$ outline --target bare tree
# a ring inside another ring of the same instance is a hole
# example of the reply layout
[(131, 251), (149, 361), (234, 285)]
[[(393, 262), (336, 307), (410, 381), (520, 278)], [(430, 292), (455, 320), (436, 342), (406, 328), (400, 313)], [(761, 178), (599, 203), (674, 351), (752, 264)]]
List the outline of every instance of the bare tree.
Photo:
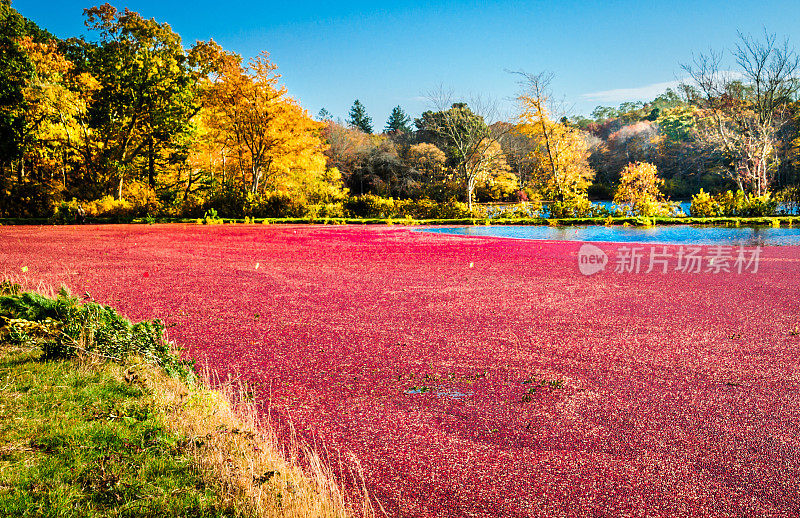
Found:
[(465, 186), (468, 207), (471, 212), (473, 195), (477, 180), (502, 156), (502, 150), (499, 144), (501, 138), (510, 129), (508, 124), (497, 124), (499, 112), (496, 102), (473, 98), (468, 103), (454, 98), (453, 93), (440, 88), (427, 96), (433, 111), (422, 113), (420, 130), (433, 132), (442, 142), (442, 147), (453, 160), (456, 173)]
[(800, 65), (800, 59), (786, 39), (780, 44), (775, 35), (765, 32), (762, 40), (739, 32), (739, 42), (732, 54), (741, 70), (733, 72), (722, 70), (723, 53), (714, 51), (694, 57), (692, 63), (682, 65), (694, 83), (681, 85), (690, 101), (701, 110), (697, 125), (697, 132), (700, 140), (721, 150), (732, 163), (727, 173), (747, 195), (763, 195), (768, 191), (778, 164), (777, 153), (778, 133), (789, 120), (788, 107), (797, 88), (795, 75)]

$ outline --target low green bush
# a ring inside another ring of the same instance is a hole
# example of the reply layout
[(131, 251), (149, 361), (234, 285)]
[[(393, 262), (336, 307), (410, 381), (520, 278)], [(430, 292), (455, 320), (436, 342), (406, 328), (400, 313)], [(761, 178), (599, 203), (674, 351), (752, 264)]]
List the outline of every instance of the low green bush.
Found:
[(542, 210), (541, 202), (524, 202), (513, 204), (480, 206), (478, 215), (491, 220), (518, 220), (536, 218), (540, 217)]
[(386, 218), (397, 215), (396, 204), (392, 198), (384, 198), (369, 194), (349, 198), (344, 202), (343, 207), (346, 214), (351, 217)]
[(197, 221), (198, 224), (214, 225), (219, 224), (223, 224), (224, 220), (220, 217), (215, 209), (211, 208), (204, 214), (203, 218), (198, 218)]
[(764, 217), (777, 215), (778, 199), (773, 197), (768, 193), (762, 196), (754, 196), (746, 197), (742, 191), (725, 191), (716, 195), (712, 195), (701, 189), (699, 193), (693, 196), (690, 211), (691, 216), (696, 217)]
[(692, 197), (690, 208), (690, 215), (693, 217), (716, 217), (720, 215), (721, 209), (717, 201), (708, 193), (701, 188), (700, 192)]
[(375, 195), (369, 194), (347, 198), (342, 205), (346, 217), (357, 218), (404, 218), (409, 217), (417, 219), (453, 219), (471, 217), (466, 204), (454, 201), (439, 203), (433, 200), (425, 198), (416, 200), (406, 199), (383, 198)]
[(604, 217), (612, 215), (605, 207), (593, 204), (588, 198), (582, 197), (576, 197), (572, 198), (565, 198), (564, 201), (554, 201), (548, 205), (549, 218), (585, 218)]
[(221, 217), (228, 218), (256, 217), (260, 218), (267, 217), (305, 217), (308, 213), (308, 208), (304, 201), (296, 198), (287, 193), (277, 192), (254, 193), (228, 190), (214, 194), (206, 205), (206, 210), (215, 209)]
[(56, 359), (72, 357), (79, 353), (95, 354), (120, 361), (132, 356), (140, 356), (151, 363), (161, 365), (168, 373), (186, 377), (191, 375), (191, 365), (183, 361), (171, 349), (170, 345), (164, 338), (164, 325), (160, 320), (146, 321), (132, 324), (112, 308), (92, 302), (81, 303), (63, 287), (55, 298), (49, 298), (37, 293), (22, 292), (18, 285), (4, 281), (0, 285), (0, 336), (13, 344), (37, 346), (41, 348), (46, 359)]

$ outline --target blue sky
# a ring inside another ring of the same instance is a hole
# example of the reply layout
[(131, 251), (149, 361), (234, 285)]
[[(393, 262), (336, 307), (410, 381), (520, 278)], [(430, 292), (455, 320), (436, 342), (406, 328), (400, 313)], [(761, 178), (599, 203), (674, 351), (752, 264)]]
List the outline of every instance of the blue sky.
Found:
[[(356, 1), (344, 5), (328, 2), (269, 2), (248, 0), (228, 3), (205, 0), (186, 2), (131, 0), (114, 4), (170, 24), (187, 46), (198, 39), (213, 38), (224, 47), (249, 57), (263, 50), (269, 51), (292, 95), (314, 115), (322, 106), (343, 119), (356, 97), (365, 105), (377, 128), (382, 128), (392, 107), (399, 104), (414, 117), (427, 108), (426, 94), (442, 85), (459, 95), (491, 97), (509, 105), (518, 89), (515, 77), (506, 70), (547, 71), (554, 73), (553, 90), (557, 97), (564, 99), (575, 114), (589, 114), (597, 104), (617, 106), (621, 101), (649, 99), (681, 76), (680, 63), (690, 60), (693, 52), (733, 47), (739, 30), (747, 33), (774, 32), (800, 46), (800, 5), (790, 2), (710, 2), (677, 0), (670, 2), (610, 1), (604, 2), (474, 2), (470, 1), (417, 3), (401, 1), (386, 4)], [(84, 33), (82, 9), (94, 4), (72, 0), (15, 0), (12, 5), (23, 14), (62, 38)]]

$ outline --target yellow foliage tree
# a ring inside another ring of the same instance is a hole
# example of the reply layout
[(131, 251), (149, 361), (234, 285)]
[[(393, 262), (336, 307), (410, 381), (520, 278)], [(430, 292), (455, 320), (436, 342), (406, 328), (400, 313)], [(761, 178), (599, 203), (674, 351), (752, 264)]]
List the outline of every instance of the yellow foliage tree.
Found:
[(492, 142), (484, 152), (487, 156), (483, 166), (481, 169), (476, 181), (476, 190), (481, 198), (487, 198), (496, 201), (511, 197), (519, 188), (519, 183), (518, 178), (511, 170), (502, 151), (501, 146), (499, 142)]
[(88, 73), (73, 73), (73, 64), (59, 53), (54, 42), (38, 43), (27, 37), (20, 40), (20, 45), (26, 52), (35, 70), (31, 81), (27, 83), (23, 91), (26, 125), (24, 141), (30, 163), (36, 163), (50, 173), (60, 169), (62, 184), (66, 185), (67, 155), (70, 151), (82, 151), (90, 140), (90, 131), (86, 126), (86, 110), (92, 94), (98, 87), (97, 81)]
[(632, 215), (649, 217), (669, 215), (674, 212), (676, 205), (667, 201), (659, 189), (664, 183), (663, 179), (659, 178), (656, 166), (652, 164), (643, 162), (628, 163), (621, 173), (621, 179), (613, 200), (615, 204), (626, 209)]
[(286, 88), (278, 84), (279, 76), (276, 72), (277, 67), (270, 61), (265, 51), (244, 66), (236, 55), (220, 54), (216, 61), (216, 77), (211, 79), (205, 92), (205, 107), (201, 117), (206, 136), (214, 143), (200, 148), (210, 162), (215, 154), (220, 154), (232, 161), (248, 191), (254, 194), (265, 185), (278, 185), (281, 177), (296, 176), (303, 172), (319, 176), (325, 174), (324, 146), (319, 135), (323, 125), (311, 119), (295, 100), (286, 95)]
[(517, 131), (531, 139), (534, 146), (529, 156), (535, 164), (532, 175), (536, 186), (546, 198), (555, 199), (562, 204), (577, 199), (586, 199), (586, 189), (595, 175), (588, 163), (589, 147), (588, 142), (583, 132), (562, 122), (555, 122), (550, 119), (546, 105), (548, 100), (545, 90), (548, 78), (541, 76), (526, 76), (528, 80), (528, 88), (518, 99), (521, 109)]
[(429, 143), (421, 143), (410, 146), (407, 155), (408, 162), (427, 180), (441, 179), (445, 172), (445, 166), (447, 158), (444, 152), (439, 149), (435, 144)]
[(521, 118), (522, 122), (518, 127), (521, 133), (533, 139), (535, 144), (530, 156), (535, 161), (532, 177), (535, 184), (545, 197), (563, 202), (576, 198), (584, 198), (589, 184), (594, 177), (594, 172), (588, 164), (589, 147), (581, 131), (561, 123), (550, 121), (545, 112), (541, 112), (539, 107), (530, 112), (525, 112)]

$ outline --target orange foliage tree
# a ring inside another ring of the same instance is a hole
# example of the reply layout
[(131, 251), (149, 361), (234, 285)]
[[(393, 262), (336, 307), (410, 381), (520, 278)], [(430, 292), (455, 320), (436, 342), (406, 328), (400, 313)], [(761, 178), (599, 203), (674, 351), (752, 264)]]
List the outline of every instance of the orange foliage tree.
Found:
[(278, 84), (277, 66), (270, 62), (268, 53), (263, 52), (244, 66), (238, 56), (222, 53), (210, 58), (216, 60), (216, 69), (210, 78), (205, 92), (204, 107), (200, 122), (211, 142), (206, 141), (205, 153), (209, 155), (222, 154), (233, 162), (235, 171), (247, 191), (254, 195), (266, 184), (275, 185), (282, 178), (296, 177), (301, 173), (325, 175), (324, 146), (319, 136), (322, 124), (311, 119), (294, 99), (287, 96), (286, 88)]

